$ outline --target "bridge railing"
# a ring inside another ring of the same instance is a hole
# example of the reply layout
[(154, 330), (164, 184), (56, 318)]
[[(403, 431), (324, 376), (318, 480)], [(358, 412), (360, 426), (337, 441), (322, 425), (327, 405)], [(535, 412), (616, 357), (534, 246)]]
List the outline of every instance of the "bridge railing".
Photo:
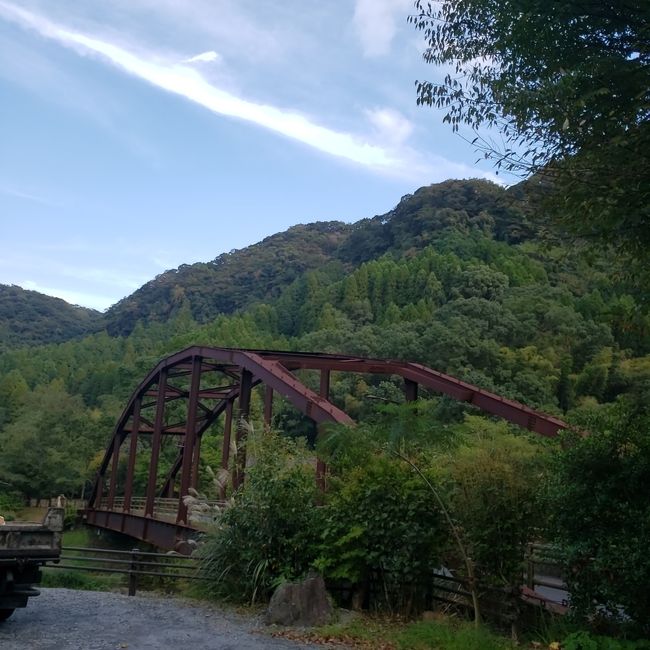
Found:
[[(167, 498), (159, 497), (154, 500), (154, 507), (153, 514), (154, 518), (166, 521), (174, 521), (178, 512), (179, 498)], [(190, 521), (194, 523), (201, 524), (209, 523), (213, 518), (213, 514), (215, 510), (224, 507), (225, 502), (220, 500), (209, 500), (201, 502), (207, 507), (205, 513), (197, 510), (191, 509), (189, 515)], [(109, 508), (109, 497), (102, 497), (96, 507), (97, 510), (109, 510), (119, 512), (124, 512), (125, 505), (125, 501), (124, 497), (116, 497), (113, 499), (112, 508)], [(146, 501), (146, 497), (132, 497), (129, 512), (135, 515), (143, 516), (145, 512)]]

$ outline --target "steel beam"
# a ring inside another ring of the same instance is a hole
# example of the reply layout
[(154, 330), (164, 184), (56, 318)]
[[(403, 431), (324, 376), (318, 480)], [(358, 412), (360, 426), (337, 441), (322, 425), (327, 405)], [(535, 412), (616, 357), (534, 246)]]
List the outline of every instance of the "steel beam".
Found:
[[(223, 436), (221, 468), (227, 470), (229, 469), (229, 461), (231, 442), (233, 411), (233, 399), (229, 399), (226, 406), (224, 429)], [(226, 497), (225, 486), (220, 488), (220, 497), (223, 501)], [(235, 479), (233, 470), (233, 485)]]
[(117, 481), (117, 476), (119, 464), (119, 454), (122, 442), (124, 438), (121, 434), (114, 437), (113, 444), (111, 470), (109, 483), (108, 504), (108, 508), (112, 510), (116, 493)]
[(264, 423), (268, 430), (270, 429), (272, 421), (273, 407), (273, 388), (269, 386), (266, 386), (264, 396)]
[(201, 375), (202, 359), (200, 356), (195, 356), (193, 362), (190, 391), (187, 407), (186, 430), (183, 448), (181, 476), (179, 495), (179, 502), (177, 518), (177, 523), (187, 524), (187, 507), (183, 500), (188, 494), (191, 478), (192, 463), (194, 452), (194, 447), (200, 443), (197, 439), (196, 434), (197, 414)]
[(141, 398), (137, 397), (133, 404), (132, 429), (130, 435), (129, 455), (127, 467), (127, 473), (125, 483), (125, 489), (123, 510), (127, 513), (130, 512), (134, 478), (140, 420), (140, 414)]
[(122, 512), (96, 509), (86, 509), (83, 515), (85, 522), (89, 525), (114, 531), (119, 532), (166, 550), (176, 551), (182, 554), (190, 554), (192, 547), (186, 543), (197, 536), (197, 530), (191, 527)]
[(158, 386), (159, 396), (157, 401), (154, 428), (151, 444), (151, 457), (150, 461), (145, 510), (145, 516), (153, 517), (156, 492), (158, 465), (162, 436), (166, 398), (165, 397), (167, 377), (167, 368), (163, 367), (160, 372), (158, 380)]
[(246, 449), (245, 442), (247, 435), (247, 428), (250, 418), (250, 408), (253, 379), (252, 372), (242, 366), (241, 373), (239, 403), (239, 407), (237, 415), (236, 438), (237, 445), (236, 460), (236, 477), (235, 488), (238, 488), (243, 482), (245, 473), (246, 461)]

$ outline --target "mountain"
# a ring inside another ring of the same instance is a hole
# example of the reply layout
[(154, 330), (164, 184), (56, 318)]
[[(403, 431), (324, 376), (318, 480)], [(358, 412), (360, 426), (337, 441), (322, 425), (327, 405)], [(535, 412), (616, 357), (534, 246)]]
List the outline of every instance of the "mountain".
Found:
[(256, 301), (272, 299), (278, 295), (282, 287), (287, 286), (305, 271), (321, 267), (333, 259), (334, 253), (348, 235), (350, 227), (341, 222), (333, 221), (294, 226), (286, 231), (269, 237), (252, 246), (222, 254), (212, 261), (181, 266), (177, 269), (166, 271), (114, 305), (107, 311), (105, 321), (108, 332), (113, 335), (130, 334), (138, 321), (151, 322), (163, 322), (172, 316), (184, 305), (189, 305), (193, 316), (198, 322), (204, 322), (220, 313), (231, 313)]
[(0, 347), (16, 347), (36, 345), (46, 343), (56, 343), (79, 337), (103, 329), (103, 317), (100, 312), (79, 306), (72, 305), (61, 299), (45, 295), (36, 291), (26, 290), (14, 285), (0, 285)]
[(404, 196), (396, 207), (388, 213), (351, 224), (335, 221), (298, 225), (246, 248), (225, 253), (210, 262), (187, 265), (163, 273), (109, 309), (104, 317), (108, 332), (113, 335), (128, 335), (138, 322), (164, 322), (187, 306), (196, 322), (206, 322), (220, 314), (230, 314), (256, 302), (272, 300), (306, 271), (327, 269), (335, 276), (348, 272), (363, 262), (388, 254), (399, 255), (424, 248), (443, 231), (451, 229), (467, 233), (478, 229), (501, 241), (516, 243), (533, 236), (533, 229), (521, 206), (521, 200), (495, 184), (480, 180), (462, 181), (453, 180), (421, 188), (414, 193)]

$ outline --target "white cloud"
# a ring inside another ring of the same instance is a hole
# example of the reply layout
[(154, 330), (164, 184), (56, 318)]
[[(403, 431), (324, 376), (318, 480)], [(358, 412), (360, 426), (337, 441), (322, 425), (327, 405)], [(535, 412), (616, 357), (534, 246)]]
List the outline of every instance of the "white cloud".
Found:
[(198, 62), (217, 62), (221, 61), (222, 57), (218, 53), (214, 51), (207, 51), (202, 53), (201, 53), (184, 60), (183, 62), (187, 63)]
[(404, 172), (405, 162), (394, 152), (371, 143), (351, 133), (341, 132), (320, 125), (302, 114), (270, 105), (252, 102), (212, 85), (197, 71), (187, 66), (163, 61), (153, 52), (135, 53), (116, 44), (64, 28), (42, 17), (0, 0), (0, 14), (68, 47), (83, 55), (98, 54), (125, 71), (167, 91), (183, 96), (215, 113), (248, 121), (296, 140), (323, 152), (369, 167), (399, 174)]
[(373, 126), (381, 142), (387, 142), (394, 146), (403, 144), (410, 136), (414, 128), (412, 122), (398, 111), (390, 108), (375, 108), (366, 110), (366, 115)]
[(405, 21), (409, 10), (413, 5), (412, 0), (356, 0), (354, 16), (354, 25), (360, 40), (364, 54), (369, 57), (380, 56), (388, 54), (393, 39), (395, 35), (398, 21)]

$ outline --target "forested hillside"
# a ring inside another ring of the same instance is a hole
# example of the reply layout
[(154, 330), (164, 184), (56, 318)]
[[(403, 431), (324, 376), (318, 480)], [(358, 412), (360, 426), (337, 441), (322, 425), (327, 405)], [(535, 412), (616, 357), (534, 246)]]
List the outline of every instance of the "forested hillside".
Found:
[(0, 350), (11, 347), (36, 345), (44, 343), (64, 341), (97, 331), (103, 328), (102, 314), (94, 310), (69, 304), (62, 299), (51, 297), (35, 291), (26, 290), (14, 285), (9, 286), (0, 284)]
[(341, 222), (322, 222), (295, 226), (285, 232), (274, 235), (253, 246), (220, 255), (211, 262), (186, 265), (163, 273), (109, 309), (106, 315), (106, 326), (110, 334), (129, 334), (138, 322), (164, 322), (186, 304), (197, 321), (204, 322), (221, 313), (231, 313), (256, 301), (271, 300), (279, 295), (280, 291), (307, 270), (321, 268), (333, 259), (333, 255), (350, 228)]
[(412, 195), (408, 195), (389, 213), (349, 225), (335, 221), (296, 226), (252, 246), (221, 255), (211, 262), (188, 265), (164, 273), (109, 309), (106, 315), (106, 326), (110, 334), (129, 334), (139, 320), (163, 322), (181, 309), (186, 301), (195, 321), (205, 322), (220, 314), (230, 314), (253, 303), (277, 298), (282, 290), (307, 271), (317, 270), (331, 277), (341, 277), (361, 263), (388, 253), (398, 257), (421, 249), (433, 241), (440, 232), (450, 229), (463, 233), (481, 231), (500, 241), (519, 242), (533, 235), (533, 228), (526, 216), (526, 205), (520, 194), (514, 195), (493, 184), (482, 181), (449, 181), (421, 188)]
[[(0, 357), (0, 478), (25, 493), (80, 492), (87, 486), (114, 421), (133, 388), (160, 357), (190, 344), (324, 351), (415, 360), (549, 412), (579, 418), (639, 386), (650, 374), (650, 320), (639, 291), (624, 286), (614, 259), (581, 251), (581, 245), (543, 236), (541, 223), (527, 208), (520, 195), (483, 181), (452, 181), (423, 188), (403, 198), (392, 212), (348, 226), (337, 222), (298, 226), (242, 251), (220, 256), (214, 262), (183, 267), (160, 276), (114, 307), (106, 316), (108, 332), (128, 332), (127, 336), (112, 336), (105, 331), (63, 343), (6, 350)], [(355, 418), (367, 414), (373, 403), (366, 395), (396, 400), (401, 392), (388, 381), (372, 386), (359, 379), (340, 377), (333, 385), (333, 398)], [(97, 314), (64, 305), (59, 320), (44, 329), (58, 331), (70, 327), (68, 314), (84, 314), (76, 323), (78, 333), (98, 324)], [(278, 412), (283, 427), (297, 420), (285, 412)], [(463, 409), (446, 407), (449, 417), (461, 417)], [(21, 342), (39, 342), (35, 332)]]

